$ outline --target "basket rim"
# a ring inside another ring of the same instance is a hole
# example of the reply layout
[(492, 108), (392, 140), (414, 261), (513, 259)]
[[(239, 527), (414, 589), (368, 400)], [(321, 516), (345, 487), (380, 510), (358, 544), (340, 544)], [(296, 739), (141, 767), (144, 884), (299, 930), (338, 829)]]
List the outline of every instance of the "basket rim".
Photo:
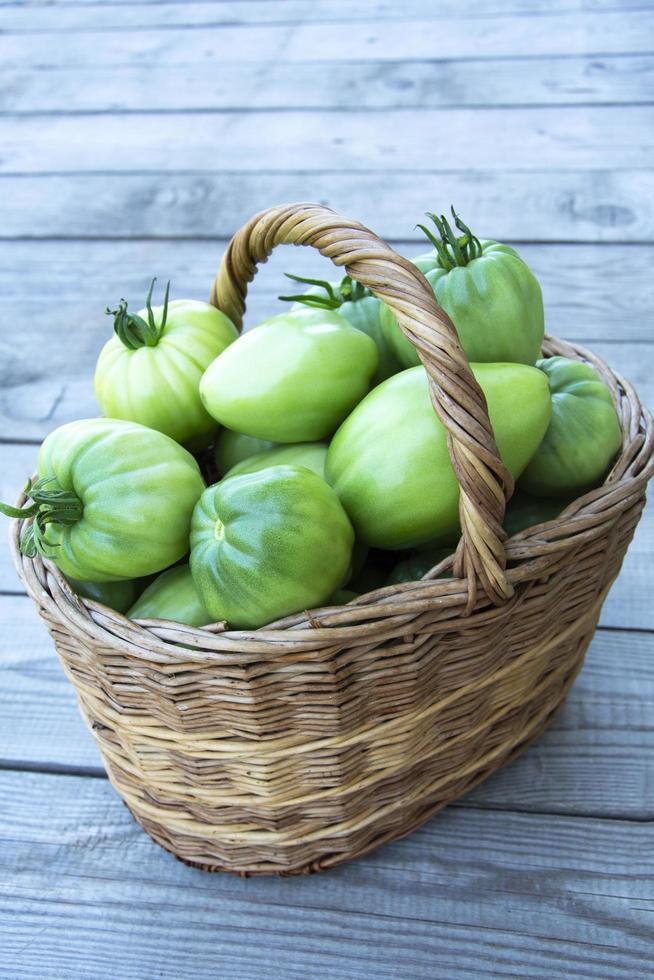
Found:
[[(335, 647), (356, 643), (384, 642), (382, 623), (394, 637), (404, 623), (413, 634), (412, 622), (436, 603), (450, 609), (443, 622), (465, 619), (467, 627), (489, 617), (508, 615), (521, 594), (519, 588), (502, 606), (493, 606), (482, 592), (478, 594), (472, 612), (467, 616), (468, 582), (461, 578), (438, 579), (434, 576), (453, 565), (453, 553), (418, 580), (386, 586), (361, 595), (343, 606), (325, 606), (291, 615), (255, 630), (227, 630), (223, 622), (195, 628), (165, 620), (131, 620), (105, 605), (77, 596), (55, 564), (39, 556), (32, 559), (20, 554), (19, 543), (24, 519), (12, 520), (11, 541), (14, 565), (30, 596), (75, 631), (136, 659), (170, 665), (204, 661), (246, 665), (280, 654), (286, 664), (295, 659), (316, 659), (320, 647), (326, 656), (333, 654)], [(507, 577), (515, 588), (544, 574), (554, 554), (562, 555), (605, 533), (606, 524), (631, 507), (643, 508), (646, 483), (654, 471), (654, 422), (632, 385), (611, 369), (605, 361), (584, 347), (546, 334), (543, 352), (546, 357), (561, 354), (591, 363), (610, 388), (623, 429), (623, 447), (604, 483), (573, 500), (555, 519), (530, 527), (506, 539)]]

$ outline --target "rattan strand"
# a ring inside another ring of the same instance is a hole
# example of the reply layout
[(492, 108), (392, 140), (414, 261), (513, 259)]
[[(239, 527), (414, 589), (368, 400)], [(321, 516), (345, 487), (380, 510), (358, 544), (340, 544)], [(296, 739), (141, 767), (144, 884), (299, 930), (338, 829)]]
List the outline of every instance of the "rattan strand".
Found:
[[(53, 564), (19, 555), (20, 521), (13, 525), (12, 546), (17, 567), (53, 638), (65, 670), (76, 689), (82, 713), (100, 748), (111, 781), (145, 830), (163, 847), (193, 866), (244, 874), (309, 872), (348, 860), (407, 833), (517, 755), (544, 729), (579, 671), (606, 594), (618, 571), (643, 507), (646, 484), (653, 470), (654, 426), (633, 388), (590, 352), (548, 337), (544, 350), (592, 362), (612, 391), (623, 429), (623, 448), (604, 484), (572, 503), (557, 520), (531, 528), (504, 542), (498, 525), (510, 483), (496, 459), (482, 401), (446, 319), (426, 294), (421, 277), (369, 231), (322, 208), (304, 205), (273, 209), (252, 219), (229, 245), (213, 295), (240, 322), (247, 282), (277, 242), (313, 243), (394, 305), (403, 328), (415, 343), (432, 378), (432, 397), (452, 436), (450, 448), (459, 479), (475, 504), (464, 518), (469, 550), (456, 561), (451, 557), (420, 581), (387, 587), (340, 606), (296, 614), (256, 631), (226, 631), (222, 623), (199, 630), (164, 621), (134, 622), (74, 594)], [(433, 577), (454, 564), (454, 579)]]

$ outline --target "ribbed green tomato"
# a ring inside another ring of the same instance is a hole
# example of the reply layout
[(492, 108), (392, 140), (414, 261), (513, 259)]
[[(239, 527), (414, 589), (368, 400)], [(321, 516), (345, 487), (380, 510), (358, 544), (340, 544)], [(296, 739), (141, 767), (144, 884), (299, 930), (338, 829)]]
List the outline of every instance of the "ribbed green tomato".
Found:
[(267, 440), (260, 439), (224, 428), (219, 431), (214, 448), (214, 456), (218, 474), (222, 477), (237, 464), (250, 457), (267, 451), (276, 447), (277, 443)]
[[(358, 537), (372, 545), (388, 549), (410, 548), (457, 532), (459, 488), (448, 456), (446, 433), (431, 404), (426, 373), (421, 366), (399, 373), (376, 388), (362, 401), (335, 434), (327, 454), (326, 478), (337, 492), (354, 525)], [(516, 364), (472, 364), (473, 372), (486, 397), (491, 422), (502, 459), (515, 477), (521, 473), (541, 441), (549, 423), (551, 405), (547, 383), (543, 373), (535, 368)]]
[(367, 392), (377, 367), (378, 359), (375, 343), (336, 312), (307, 309), (277, 315), (243, 335), (213, 362), (203, 376), (200, 385), (200, 394), (208, 411), (217, 421), (231, 429), (260, 438), (283, 443), (321, 440), (332, 433), (343, 419)]
[(340, 282), (315, 280), (297, 276), (289, 276), (296, 281), (313, 284), (303, 295), (279, 298), (289, 300), (296, 300), (291, 309), (296, 310), (308, 307), (335, 310), (347, 319), (352, 326), (368, 335), (374, 342), (377, 348), (379, 361), (377, 370), (372, 381), (373, 387), (402, 369), (384, 333), (381, 320), (382, 302), (367, 289), (349, 276), (345, 276)]
[[(183, 447), (162, 433), (125, 420), (94, 418), (65, 424), (51, 433), (41, 446), (37, 466), (39, 479), (29, 490), (34, 505), (18, 513), (33, 519), (21, 542), (27, 554), (39, 552), (54, 561), (66, 577), (93, 582), (138, 578), (159, 571), (177, 562), (188, 550), (192, 511), (205, 486), (195, 459)], [(17, 517), (15, 509), (1, 505), (4, 512)]]
[(139, 580), (128, 580), (109, 582), (94, 582), (82, 581), (72, 578), (68, 578), (69, 583), (74, 591), (80, 596), (100, 603), (123, 614), (129, 609), (136, 600), (143, 585)]
[(205, 302), (190, 300), (178, 300), (153, 308), (148, 295), (147, 307), (135, 316), (127, 313), (127, 305), (124, 300), (115, 314), (115, 335), (106, 343), (99, 356), (95, 374), (95, 393), (99, 405), (105, 416), (135, 421), (165, 433), (179, 442), (196, 449), (208, 444), (217, 424), (203, 406), (199, 393), (200, 380), (206, 368), (238, 335), (235, 327), (224, 314)]
[(160, 574), (145, 590), (138, 600), (134, 603), (127, 614), (131, 620), (156, 619), (168, 620), (196, 627), (200, 627), (210, 623), (211, 619), (200, 597), (188, 564), (183, 564), (169, 569)]
[[(533, 365), (540, 356), (544, 333), (544, 314), (541, 287), (527, 265), (511, 247), (492, 241), (479, 241), (468, 230), (458, 239), (445, 219), (433, 217), (441, 235), (440, 241), (424, 228), (436, 246), (431, 262), (429, 255), (422, 255), (413, 261), (423, 272), (439, 304), (448, 314), (455, 325), (460, 342), (471, 362), (514, 362)], [(381, 312), (381, 323), (388, 342), (401, 364), (409, 368), (420, 363), (416, 350), (400, 329), (393, 313), (387, 306)], [(466, 228), (457, 217), (458, 228)]]
[(271, 466), (286, 465), (304, 466), (324, 478), (325, 460), (328, 448), (326, 443), (315, 442), (283, 445), (250, 457), (238, 463), (227, 472), (226, 477), (255, 472)]
[(520, 479), (520, 486), (528, 492), (544, 496), (565, 495), (591, 488), (601, 481), (622, 444), (621, 428), (609, 389), (590, 365), (580, 361), (557, 356), (537, 361), (537, 367), (545, 374), (550, 387), (552, 402), (552, 417), (544, 438)]
[(226, 620), (230, 627), (248, 629), (260, 627), (282, 616), (326, 603), (331, 595), (342, 586), (349, 570), (354, 536), (351, 524), (334, 491), (317, 475), (304, 467), (278, 466), (226, 479), (206, 490), (197, 505), (193, 517), (191, 537), (191, 570), (204, 604), (215, 621)]

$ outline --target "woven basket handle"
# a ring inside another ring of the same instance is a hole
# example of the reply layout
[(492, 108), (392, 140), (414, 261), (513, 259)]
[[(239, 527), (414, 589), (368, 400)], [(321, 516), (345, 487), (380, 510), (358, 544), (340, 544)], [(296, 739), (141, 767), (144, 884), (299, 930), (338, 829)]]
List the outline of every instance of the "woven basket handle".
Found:
[(454, 574), (468, 581), (468, 610), (475, 604), (478, 580), (489, 599), (499, 605), (513, 593), (506, 576), (505, 535), (502, 526), (506, 502), (513, 490), (513, 479), (500, 459), (488, 416), (485, 398), (470, 369), (450, 318), (438, 305), (431, 289), (418, 269), (367, 228), (320, 205), (299, 203), (270, 208), (253, 216), (234, 236), (226, 249), (209, 301), (223, 312), (241, 329), (248, 283), (255, 277), (258, 263), (265, 262), (277, 244), (311, 245), (369, 289), (392, 309), (403, 332), (415, 346), (429, 376), (431, 401), (448, 434), (448, 450), (461, 491), (459, 507), (462, 537), (455, 559)]

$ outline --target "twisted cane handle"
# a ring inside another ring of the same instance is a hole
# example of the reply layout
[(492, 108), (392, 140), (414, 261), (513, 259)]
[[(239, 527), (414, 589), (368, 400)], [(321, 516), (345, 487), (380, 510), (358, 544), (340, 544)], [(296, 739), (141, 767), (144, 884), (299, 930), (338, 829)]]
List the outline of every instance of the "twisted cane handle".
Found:
[(375, 294), (392, 309), (402, 330), (416, 348), (429, 376), (430, 395), (435, 410), (447, 430), (449, 455), (461, 490), (459, 507), (462, 536), (454, 564), (454, 575), (468, 580), (468, 609), (475, 605), (478, 580), (489, 599), (497, 605), (508, 599), (513, 590), (506, 577), (505, 534), (502, 527), (506, 501), (513, 491), (513, 478), (500, 459), (489, 420), (485, 398), (470, 369), (451, 320), (437, 303), (434, 295), (421, 272), (366, 227), (341, 216), (325, 206), (299, 203), (270, 208), (253, 216), (233, 237), (227, 248), (211, 292), (210, 302), (222, 311), (241, 329), (248, 283), (255, 277), (258, 263), (265, 262), (277, 244), (311, 245)]

